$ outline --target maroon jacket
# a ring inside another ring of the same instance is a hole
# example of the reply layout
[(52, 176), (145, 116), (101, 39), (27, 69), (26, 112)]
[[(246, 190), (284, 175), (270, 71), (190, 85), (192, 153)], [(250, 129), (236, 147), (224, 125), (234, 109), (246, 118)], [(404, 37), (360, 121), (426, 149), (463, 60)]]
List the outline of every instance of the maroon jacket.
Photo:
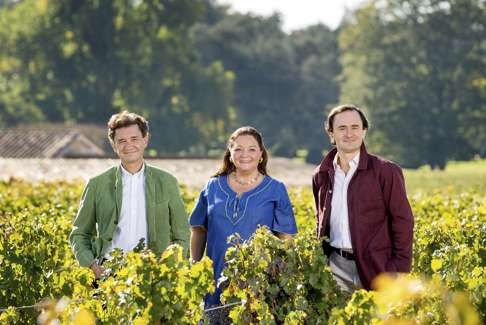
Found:
[[(411, 208), (407, 199), (403, 174), (400, 167), (394, 163), (383, 159), (374, 155), (368, 154), (363, 143), (361, 147), (358, 167), (350, 182), (348, 189), (348, 214), (351, 240), (359, 274), (363, 287), (369, 290), (373, 279), (382, 272), (410, 272), (412, 257), (413, 227), (414, 222)], [(338, 150), (333, 149), (323, 160), (316, 169), (313, 178), (313, 190), (316, 208), (317, 236), (321, 238), (329, 234), (332, 193), (334, 178), (333, 160)], [(323, 247), (326, 255), (330, 255), (329, 242), (323, 241)]]

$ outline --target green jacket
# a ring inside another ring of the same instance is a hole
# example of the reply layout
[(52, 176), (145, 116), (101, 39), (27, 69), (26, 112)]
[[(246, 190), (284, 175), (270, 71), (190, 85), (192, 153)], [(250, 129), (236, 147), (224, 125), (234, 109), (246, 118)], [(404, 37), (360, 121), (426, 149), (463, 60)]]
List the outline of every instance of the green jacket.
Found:
[[(69, 239), (76, 258), (81, 266), (90, 266), (94, 260), (100, 258), (104, 248), (109, 244), (116, 228), (121, 210), (122, 198), (122, 186), (121, 169), (120, 166), (109, 169), (103, 173), (89, 180), (84, 190), (80, 204)], [(145, 164), (145, 177), (146, 211), (148, 234), (148, 247), (157, 254), (162, 253), (169, 244), (176, 243), (181, 245), (187, 252), (189, 235), (189, 227), (183, 201), (180, 195), (177, 180), (170, 174), (155, 167)]]

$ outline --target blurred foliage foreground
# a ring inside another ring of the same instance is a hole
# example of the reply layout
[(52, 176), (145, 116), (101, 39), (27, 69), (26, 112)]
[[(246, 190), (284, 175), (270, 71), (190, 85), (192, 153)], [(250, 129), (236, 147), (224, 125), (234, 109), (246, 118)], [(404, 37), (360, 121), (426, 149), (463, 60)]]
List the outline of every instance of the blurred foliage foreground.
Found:
[[(243, 242), (236, 235), (229, 239), (235, 244), (227, 253), (228, 266), (221, 280), (226, 280), (223, 302), (231, 305), (230, 316), (235, 324), (442, 324), (481, 324), (481, 319), (485, 319), (486, 273), (485, 256), (486, 200), (483, 195), (471, 192), (417, 195), (411, 201), (416, 219), (413, 270), (412, 275), (393, 278), (385, 275), (377, 279), (374, 292), (357, 291), (351, 297), (338, 289), (327, 266), (327, 261), (313, 235), (314, 219), (312, 193), (307, 189), (291, 189), (290, 193), (299, 227), (299, 235), (291, 242), (283, 242), (261, 228), (251, 241)], [(203, 296), (213, 288), (211, 260), (206, 259), (191, 265), (178, 246), (172, 246), (160, 257), (144, 249), (122, 256), (118, 253), (109, 264), (110, 273), (100, 281), (98, 290), (92, 287), (93, 276), (90, 270), (78, 267), (67, 241), (81, 192), (81, 184), (63, 182), (35, 184), (12, 180), (0, 184), (0, 323), (81, 324), (107, 323), (146, 324), (155, 322), (185, 324), (196, 323), (203, 318)], [(183, 188), (183, 194), (189, 210), (193, 205), (197, 192)]]

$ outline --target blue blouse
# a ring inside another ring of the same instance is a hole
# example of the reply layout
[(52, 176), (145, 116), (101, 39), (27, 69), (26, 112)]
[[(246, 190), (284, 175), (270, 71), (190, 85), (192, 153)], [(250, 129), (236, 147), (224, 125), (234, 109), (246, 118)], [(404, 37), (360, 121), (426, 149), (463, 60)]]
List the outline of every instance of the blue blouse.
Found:
[[(201, 226), (207, 229), (207, 241), (206, 254), (213, 262), (215, 281), (220, 277), (224, 267), (224, 259), (227, 248), (231, 245), (227, 244), (227, 238), (237, 232), (243, 240), (249, 239), (259, 226), (266, 226), (274, 232), (292, 234), (298, 232), (290, 200), (284, 184), (268, 176), (264, 176), (262, 182), (252, 190), (243, 193), (240, 197), (229, 187), (227, 174), (210, 179), (200, 194), (197, 204), (191, 214), (189, 222), (191, 226)], [(205, 300), (207, 306), (219, 304), (221, 291), (218, 287), (214, 294), (208, 294)]]

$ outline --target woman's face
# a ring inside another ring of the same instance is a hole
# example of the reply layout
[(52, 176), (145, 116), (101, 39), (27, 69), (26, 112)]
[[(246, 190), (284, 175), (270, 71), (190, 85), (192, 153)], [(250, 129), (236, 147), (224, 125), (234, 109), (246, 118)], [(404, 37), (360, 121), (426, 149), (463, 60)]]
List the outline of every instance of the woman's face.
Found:
[(256, 139), (251, 135), (240, 135), (235, 139), (230, 148), (230, 156), (232, 161), (235, 166), (237, 171), (241, 172), (250, 173), (256, 171), (261, 158), (263, 153)]

